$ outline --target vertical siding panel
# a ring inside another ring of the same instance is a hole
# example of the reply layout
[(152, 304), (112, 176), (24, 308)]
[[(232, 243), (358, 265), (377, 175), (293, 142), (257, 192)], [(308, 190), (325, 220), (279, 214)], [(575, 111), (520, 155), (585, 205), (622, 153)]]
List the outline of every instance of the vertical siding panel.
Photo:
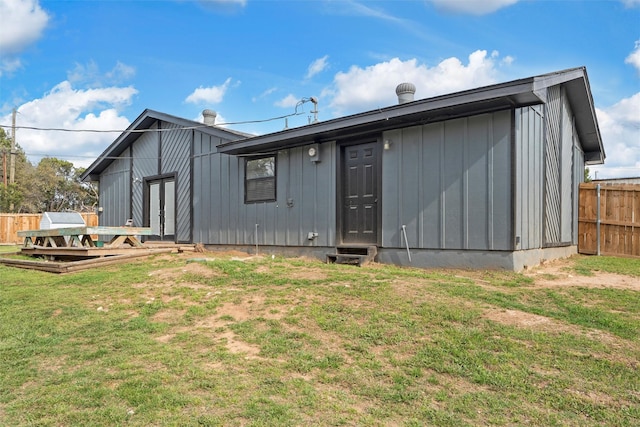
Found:
[[(215, 148), (215, 141), (205, 141), (209, 137), (196, 135), (194, 142), (194, 191), (200, 194), (194, 194), (194, 234), (204, 244), (261, 245), (326, 245), (335, 243), (335, 158), (335, 143), (323, 144), (321, 162), (316, 164), (310, 161), (304, 148), (280, 151), (277, 155), (277, 202), (244, 204), (244, 158), (218, 154)], [(319, 232), (318, 238), (312, 241), (307, 238), (309, 231)], [(287, 198), (293, 199), (293, 207), (287, 207)], [(256, 235), (255, 224), (259, 225)]]
[(444, 248), (458, 249), (463, 247), (464, 214), (463, 209), (463, 192), (464, 188), (463, 184), (464, 174), (463, 170), (464, 132), (464, 126), (463, 119), (457, 119), (445, 122), (445, 135), (446, 141), (444, 153), (444, 184), (445, 200), (444, 204), (445, 212), (444, 211), (445, 235)]
[(129, 165), (130, 163), (128, 149), (117, 159), (110, 164), (100, 176), (99, 191), (100, 204), (104, 209), (99, 218), (100, 225), (107, 226), (122, 226), (131, 216), (129, 200), (130, 200), (130, 187), (131, 178)]
[(402, 133), (399, 129), (383, 133), (383, 141), (387, 140), (391, 142), (390, 150), (382, 150), (382, 187), (381, 189), (383, 214), (381, 219), (382, 223), (382, 245), (385, 247), (401, 247), (400, 234), (399, 230), (401, 225), (399, 196), (399, 172), (401, 159)]
[(290, 174), (290, 158), (288, 150), (284, 150), (278, 155), (277, 188), (277, 196), (278, 200), (276, 206), (277, 211), (276, 230), (275, 240), (274, 244), (283, 246), (287, 244), (288, 224), (287, 222), (289, 209), (286, 202), (287, 196), (287, 178)]
[(300, 184), (300, 204), (301, 220), (300, 224), (298, 245), (304, 245), (306, 242), (306, 235), (313, 229), (315, 221), (315, 212), (314, 208), (317, 201), (317, 196), (316, 192), (317, 184), (316, 180), (317, 174), (317, 164), (310, 161), (308, 155), (306, 155), (306, 147), (301, 147), (295, 151), (301, 164), (301, 175), (299, 180)]
[[(466, 223), (468, 223), (466, 248), (473, 249), (486, 249), (490, 247), (488, 235), (489, 211), (491, 207), (489, 202), (490, 198), (487, 163), (488, 165), (489, 135), (491, 121), (485, 116), (471, 117), (467, 122), (467, 132), (468, 136), (466, 161), (467, 181), (467, 191), (465, 209)], [(473, 207), (470, 211), (469, 207)]]
[(572, 194), (573, 184), (573, 115), (564, 91), (562, 91), (563, 97), (562, 120), (561, 143), (561, 159), (560, 163), (561, 173), (561, 242), (566, 243), (570, 243), (573, 239), (573, 199)]
[(288, 245), (297, 245), (299, 242), (299, 237), (301, 226), (303, 202), (302, 198), (300, 181), (302, 177), (301, 158), (302, 148), (289, 150), (290, 163), (289, 175), (287, 178), (287, 198), (291, 200), (293, 204), (288, 210), (287, 223), (288, 223), (287, 242)]
[(493, 232), (494, 250), (511, 250), (513, 245), (512, 189), (511, 178), (512, 174), (511, 111), (502, 111), (492, 115), (493, 123), (493, 146), (492, 150), (493, 160), (493, 179), (492, 183), (493, 193)]
[(440, 148), (439, 169), (440, 175), (439, 180), (440, 186), (439, 191), (440, 197), (439, 226), (440, 232), (438, 248), (444, 249), (446, 246), (446, 214), (447, 216), (446, 207), (447, 196), (446, 187), (445, 145), (446, 143), (446, 129), (445, 122), (439, 123), (439, 131), (440, 135), (439, 140)]
[(328, 143), (320, 146), (320, 156), (321, 162), (317, 164), (316, 168), (317, 178), (316, 176), (315, 201), (316, 211), (315, 229), (314, 231), (319, 233), (316, 244), (320, 246), (335, 246), (336, 209), (335, 202), (336, 183), (335, 178), (335, 163), (336, 155), (335, 151), (336, 143)]
[(423, 215), (425, 225), (422, 231), (423, 241), (423, 247), (428, 248), (436, 248), (440, 247), (442, 231), (441, 225), (442, 199), (441, 181), (442, 165), (442, 125), (439, 124), (424, 126), (422, 135), (423, 145), (422, 169), (423, 173), (422, 181), (424, 182), (422, 197)]
[(516, 189), (517, 207), (515, 236), (521, 236), (520, 249), (529, 249), (540, 248), (542, 244), (542, 199), (543, 195), (542, 180), (544, 120), (539, 106), (516, 109), (517, 121), (520, 125), (516, 129), (517, 152)]
[(529, 220), (531, 212), (530, 193), (527, 189), (530, 177), (530, 147), (529, 143), (531, 134), (531, 123), (527, 108), (515, 109), (515, 143), (514, 145), (516, 162), (515, 181), (514, 185), (516, 186), (515, 197), (515, 213), (514, 236), (520, 236), (520, 246), (515, 249), (525, 249), (529, 248), (531, 235), (530, 232)]
[[(417, 184), (421, 181), (419, 164), (420, 158), (420, 147), (422, 142), (421, 138), (422, 136), (421, 127), (410, 127), (402, 130), (402, 143), (400, 144), (401, 152), (401, 163), (399, 168), (401, 191), (397, 192), (404, 196), (399, 201), (399, 206), (401, 206), (401, 223), (398, 227), (398, 233), (402, 225), (406, 225), (407, 239), (410, 247), (414, 247), (418, 246), (420, 229), (418, 225), (418, 216), (420, 208), (420, 204), (421, 194), (418, 193), (419, 185)], [(401, 245), (407, 244), (403, 242)]]
[[(143, 204), (144, 178), (157, 175), (159, 174), (158, 165), (158, 132), (146, 132), (139, 137), (133, 144), (133, 150), (135, 155), (133, 161), (133, 175), (135, 182), (132, 189), (133, 203), (134, 209), (133, 216), (134, 224), (143, 224)], [(149, 129), (158, 129), (158, 125), (154, 124)]]
[(187, 242), (190, 240), (191, 220), (191, 203), (190, 196), (191, 192), (190, 155), (190, 150), (192, 134), (192, 130), (179, 130), (180, 126), (170, 123), (163, 122), (162, 129), (170, 129), (162, 132), (161, 157), (162, 160), (160, 173), (165, 174), (176, 173), (176, 196), (175, 200), (176, 206), (176, 239), (180, 242)]
[[(584, 172), (585, 168), (584, 159), (584, 154), (580, 147), (580, 143), (577, 134), (577, 130), (573, 128), (574, 136), (573, 154), (574, 162), (574, 168), (573, 197), (574, 219), (579, 217), (579, 207), (580, 197), (579, 193), (580, 191), (579, 186), (584, 180)], [(573, 227), (573, 233), (572, 244), (578, 245), (579, 236), (578, 231), (578, 220), (575, 220)]]
[(561, 129), (560, 125), (561, 117), (561, 99), (559, 87), (555, 86), (548, 88), (548, 100), (546, 105), (545, 120), (546, 135), (545, 140), (545, 230), (544, 241), (545, 245), (559, 243), (561, 239), (561, 232), (560, 228), (561, 220), (561, 196), (560, 183)]
[(530, 108), (532, 108), (535, 120), (535, 129), (533, 153), (535, 178), (533, 185), (535, 196), (535, 221), (529, 226), (533, 227), (531, 231), (534, 235), (534, 239), (531, 244), (531, 248), (539, 248), (543, 246), (544, 239), (543, 235), (544, 231), (544, 147), (544, 139), (545, 135), (544, 126), (544, 106), (535, 106)]
[(406, 223), (410, 247), (437, 249), (447, 249), (508, 250), (512, 245), (511, 181), (504, 178), (511, 175), (511, 111), (505, 111), (393, 131), (384, 132), (383, 138), (393, 142), (390, 150), (383, 152), (383, 247), (401, 247), (401, 225)]

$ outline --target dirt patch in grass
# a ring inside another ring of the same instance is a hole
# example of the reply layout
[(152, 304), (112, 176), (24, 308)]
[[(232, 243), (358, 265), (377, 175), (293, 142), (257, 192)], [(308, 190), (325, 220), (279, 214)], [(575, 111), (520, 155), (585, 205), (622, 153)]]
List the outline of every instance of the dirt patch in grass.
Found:
[(534, 279), (536, 287), (540, 288), (563, 287), (606, 288), (626, 289), (629, 290), (640, 291), (640, 280), (635, 277), (598, 271), (595, 275), (581, 275), (576, 273), (572, 268), (574, 262), (570, 259), (560, 259), (543, 263), (542, 265), (531, 269), (524, 272), (525, 275)]
[(149, 273), (149, 277), (152, 277), (162, 281), (170, 282), (180, 278), (186, 274), (191, 274), (201, 276), (205, 278), (210, 278), (220, 276), (220, 273), (199, 262), (191, 262), (184, 266), (173, 268), (156, 270)]
[[(266, 304), (265, 296), (257, 294), (236, 303), (231, 302), (225, 303), (216, 309), (216, 314), (198, 319), (191, 326), (175, 326), (167, 333), (157, 337), (156, 340), (163, 343), (168, 343), (179, 333), (202, 333), (212, 338), (214, 342), (223, 344), (231, 354), (244, 354), (247, 359), (259, 359), (260, 347), (246, 342), (239, 338), (237, 334), (228, 328), (231, 324), (248, 321), (259, 318), (268, 319), (281, 319), (287, 310), (283, 307), (278, 307)], [(154, 321), (172, 324), (180, 324), (187, 310), (163, 309), (153, 316)]]
[(287, 308), (268, 305), (265, 305), (266, 299), (263, 295), (257, 294), (237, 304), (233, 303), (226, 303), (217, 309), (217, 314), (213, 317), (222, 318), (229, 318), (236, 322), (241, 321), (246, 321), (250, 319), (254, 319), (259, 317), (267, 319), (281, 319)]
[(255, 359), (259, 358), (260, 348), (256, 345), (251, 344), (238, 339), (237, 335), (231, 331), (226, 331), (216, 335), (216, 341), (224, 341), (225, 345), (227, 349), (230, 353), (239, 354), (244, 354), (246, 359)]
[(572, 327), (547, 317), (512, 309), (490, 309), (485, 312), (483, 317), (490, 320), (509, 326), (513, 326), (541, 331), (566, 331)]

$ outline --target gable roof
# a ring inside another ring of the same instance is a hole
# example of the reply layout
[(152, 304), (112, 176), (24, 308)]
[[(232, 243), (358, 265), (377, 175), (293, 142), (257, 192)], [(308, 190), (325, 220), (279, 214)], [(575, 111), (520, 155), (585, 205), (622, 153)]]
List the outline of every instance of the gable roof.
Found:
[(182, 129), (196, 129), (200, 132), (227, 140), (244, 139), (253, 135), (215, 126), (209, 126), (202, 123), (174, 116), (149, 109), (145, 109), (131, 124), (86, 170), (80, 177), (82, 181), (91, 180), (97, 180), (99, 176), (115, 158), (119, 156), (136, 140), (148, 129), (158, 121), (161, 121), (177, 125)]
[(557, 85), (564, 85), (569, 102), (576, 118), (576, 126), (585, 156), (586, 163), (591, 164), (603, 163), (605, 156), (585, 66), (556, 72), (415, 101), (388, 107), (277, 132), (224, 143), (218, 146), (218, 151), (226, 154), (237, 155), (263, 153), (314, 143), (321, 143), (346, 138), (378, 133), (382, 131), (408, 126), (419, 125), (460, 117), (531, 105), (540, 104), (546, 101), (547, 88)]

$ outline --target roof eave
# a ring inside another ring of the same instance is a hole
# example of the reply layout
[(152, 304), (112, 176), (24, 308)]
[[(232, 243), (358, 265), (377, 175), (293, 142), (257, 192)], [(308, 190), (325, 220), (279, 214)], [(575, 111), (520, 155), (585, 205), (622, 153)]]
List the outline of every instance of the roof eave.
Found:
[(317, 123), (301, 127), (221, 144), (218, 148), (219, 152), (232, 155), (252, 154), (294, 147), (307, 144), (333, 140), (356, 135), (382, 131), (395, 128), (428, 123), (467, 115), (500, 110), (521, 106), (542, 103), (533, 90), (534, 79), (523, 79), (517, 81), (430, 98)]
[(131, 124), (124, 132), (120, 134), (90, 166), (85, 171), (80, 178), (83, 181), (97, 181), (101, 173), (113, 160), (119, 156), (136, 140), (140, 137), (142, 133), (132, 131), (148, 129), (158, 121), (173, 123), (186, 127), (197, 125), (201, 126), (199, 130), (206, 133), (218, 135), (224, 135), (230, 138), (244, 139), (249, 135), (247, 134), (214, 126), (208, 126), (201, 123), (178, 117), (168, 114), (148, 109), (145, 109)]
[(312, 143), (319, 143), (352, 136), (376, 133), (395, 128), (428, 123), (462, 116), (482, 113), (543, 103), (547, 101), (547, 88), (557, 85), (564, 85), (569, 95), (569, 100), (578, 123), (578, 131), (585, 156), (585, 161), (591, 164), (603, 163), (605, 155), (585, 67), (579, 67), (542, 75), (407, 103), (287, 130), (221, 144), (218, 148), (219, 152), (231, 155), (248, 155), (275, 151)]
[(561, 72), (548, 74), (538, 77), (538, 83), (547, 87), (562, 83), (566, 91), (571, 108), (576, 120), (576, 127), (582, 149), (585, 155), (585, 163), (589, 165), (603, 164), (606, 156), (601, 135), (599, 128), (587, 73), (585, 66)]

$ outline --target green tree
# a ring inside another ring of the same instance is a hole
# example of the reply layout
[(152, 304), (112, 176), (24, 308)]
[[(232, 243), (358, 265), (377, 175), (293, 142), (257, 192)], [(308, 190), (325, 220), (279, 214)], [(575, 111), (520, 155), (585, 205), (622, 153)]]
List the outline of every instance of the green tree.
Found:
[(28, 161), (24, 152), (20, 146), (16, 143), (15, 157), (15, 180), (14, 185), (10, 183), (11, 140), (6, 133), (4, 129), (0, 128), (0, 162), (2, 163), (0, 167), (0, 211), (5, 212), (9, 212), (12, 205), (13, 207), (13, 212), (20, 212), (20, 207), (24, 198), (25, 188), (22, 184), (22, 179), (25, 173), (28, 173), (32, 166)]
[(584, 171), (584, 182), (587, 183), (592, 181), (592, 179), (590, 175), (590, 171), (588, 167), (586, 167)]
[(84, 168), (77, 168), (70, 162), (54, 158), (43, 158), (35, 168), (28, 159), (23, 149), (17, 143), (15, 150), (15, 181), (12, 185), (9, 181), (9, 169), (11, 149), (11, 141), (4, 129), (0, 128), (0, 184), (0, 212), (29, 213), (37, 213), (45, 211), (56, 211), (73, 210), (86, 212), (94, 209), (97, 204), (98, 196), (97, 187), (91, 183), (85, 183), (80, 180), (80, 176), (84, 172)]
[(84, 169), (76, 168), (71, 162), (51, 157), (41, 159), (30, 177), (25, 177), (27, 181), (31, 183), (31, 190), (25, 197), (24, 209), (34, 212), (75, 210), (73, 211), (86, 211), (92, 209), (97, 202), (97, 193), (93, 185), (81, 182), (80, 177)]

